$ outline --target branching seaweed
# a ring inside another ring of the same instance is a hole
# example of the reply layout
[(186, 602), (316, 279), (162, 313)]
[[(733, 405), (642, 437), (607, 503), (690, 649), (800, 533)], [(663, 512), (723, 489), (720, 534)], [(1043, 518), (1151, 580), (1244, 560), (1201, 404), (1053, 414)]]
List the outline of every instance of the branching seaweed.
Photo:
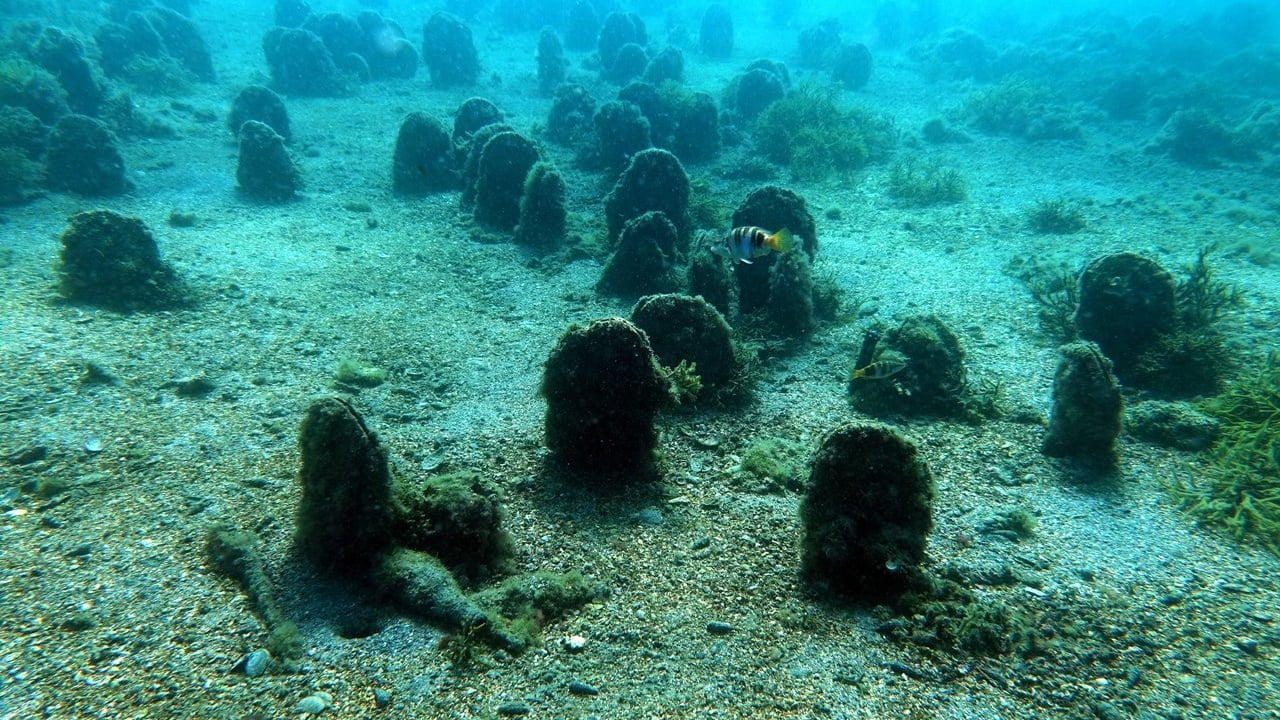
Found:
[(1038, 307), (1037, 314), (1041, 328), (1049, 337), (1062, 342), (1069, 342), (1077, 337), (1077, 330), (1074, 323), (1073, 316), (1078, 303), (1078, 273), (1071, 271), (1064, 264), (1053, 268), (1037, 268), (1035, 272), (1027, 272), (1021, 276)]
[(832, 174), (847, 176), (871, 162), (884, 159), (892, 149), (896, 141), (897, 133), (891, 121), (858, 109), (841, 109), (836, 100), (837, 94), (833, 88), (805, 84), (786, 97), (772, 104), (760, 115), (756, 125), (756, 141), (761, 152), (772, 161), (789, 167), (798, 178), (808, 180), (821, 180)]
[(1207, 258), (1216, 250), (1216, 246), (1211, 244), (1198, 249), (1196, 261), (1185, 267), (1185, 277), (1177, 286), (1177, 297), (1182, 328), (1189, 330), (1204, 330), (1214, 325), (1226, 311), (1243, 305), (1243, 292), (1235, 285), (1218, 280)]
[(1181, 507), (1204, 522), (1226, 526), (1237, 540), (1251, 539), (1280, 556), (1280, 352), (1273, 352), (1260, 372), (1254, 377), (1240, 380), (1226, 393), (1207, 403), (1207, 409), (1221, 420), (1220, 434), (1213, 450), (1212, 466), (1202, 481), (1194, 483), (1179, 481), (1171, 488)]
[(937, 159), (921, 160), (911, 155), (895, 165), (891, 170), (888, 182), (888, 190), (892, 196), (910, 205), (919, 206), (961, 202), (967, 198), (967, 184), (962, 174), (956, 169), (943, 166)]
[(1077, 204), (1062, 198), (1040, 200), (1032, 207), (1028, 214), (1028, 220), (1032, 229), (1038, 233), (1047, 234), (1072, 234), (1084, 229), (1086, 224), (1084, 215)]

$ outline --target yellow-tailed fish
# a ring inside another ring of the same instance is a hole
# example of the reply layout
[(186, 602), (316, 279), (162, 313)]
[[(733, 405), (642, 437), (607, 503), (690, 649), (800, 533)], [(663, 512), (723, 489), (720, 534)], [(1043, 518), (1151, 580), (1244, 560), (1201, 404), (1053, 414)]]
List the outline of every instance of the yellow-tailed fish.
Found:
[(786, 253), (795, 245), (792, 233), (784, 228), (775, 233), (771, 233), (757, 226), (745, 226), (735, 228), (711, 246), (710, 250), (714, 253), (728, 258), (735, 263), (751, 264), (753, 259), (765, 256), (772, 252)]
[(852, 379), (880, 380), (889, 378), (906, 368), (907, 363), (899, 360), (882, 360), (853, 370)]

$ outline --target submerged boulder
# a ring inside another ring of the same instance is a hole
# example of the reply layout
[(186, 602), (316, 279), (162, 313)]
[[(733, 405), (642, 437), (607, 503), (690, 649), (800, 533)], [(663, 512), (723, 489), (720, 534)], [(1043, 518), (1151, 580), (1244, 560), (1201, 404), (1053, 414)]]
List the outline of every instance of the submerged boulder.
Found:
[(288, 143), (292, 138), (288, 114), (282, 98), (270, 89), (259, 85), (250, 85), (240, 91), (233, 102), (228, 118), (228, 128), (237, 138), (243, 125), (247, 120), (255, 120), (267, 125)]
[(848, 424), (828, 435), (812, 461), (808, 489), (799, 509), (803, 531), (801, 560), (803, 576), (815, 585), (841, 595), (872, 601), (894, 596), (908, 588), (925, 558), (926, 540), (932, 525), (933, 478), (927, 464), (920, 458), (915, 444), (890, 428), (874, 424)]
[(283, 202), (292, 199), (301, 185), (299, 174), (284, 144), (284, 139), (269, 126), (261, 122), (250, 120), (242, 125), (239, 138), (239, 160), (237, 168), (237, 178), (239, 189), (249, 197), (270, 202)]
[(668, 385), (661, 372), (645, 334), (628, 321), (616, 317), (595, 321), (585, 327), (573, 326), (561, 337), (546, 363), (540, 392), (547, 401), (545, 424), (547, 445), (556, 461), (570, 469), (592, 471), (626, 471), (613, 476), (620, 482), (651, 477), (656, 469), (654, 454), (658, 440), (654, 422), (659, 409), (669, 401)]
[(392, 168), (393, 186), (396, 192), (408, 194), (423, 194), (445, 191), (456, 187), (458, 183), (453, 143), (448, 132), (440, 121), (424, 112), (412, 112), (404, 119), (397, 136)]
[(133, 186), (126, 177), (124, 160), (117, 146), (116, 138), (102, 122), (86, 116), (73, 114), (62, 117), (54, 126), (49, 135), (45, 159), (46, 179), (51, 189), (68, 191), (83, 195), (104, 196), (122, 194)]
[(60, 293), (69, 300), (97, 305), (120, 311), (163, 309), (186, 303), (185, 291), (174, 270), (161, 259), (155, 238), (140, 219), (127, 217), (105, 209), (74, 214), (69, 227), (61, 235), (61, 250), (56, 268)]

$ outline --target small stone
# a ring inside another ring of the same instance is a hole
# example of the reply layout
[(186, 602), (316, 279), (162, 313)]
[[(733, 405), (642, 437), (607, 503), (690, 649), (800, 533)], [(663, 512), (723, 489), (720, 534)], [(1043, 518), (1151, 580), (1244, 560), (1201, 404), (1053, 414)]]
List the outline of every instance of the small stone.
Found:
[(258, 649), (243, 656), (232, 669), (238, 670), (248, 677), (258, 677), (264, 674), (271, 661), (271, 655), (266, 649)]
[(733, 632), (734, 628), (730, 623), (719, 621), (709, 621), (706, 627), (708, 633), (720, 636), (727, 635)]
[(530, 706), (526, 703), (518, 701), (505, 702), (499, 705), (496, 710), (497, 714), (505, 716), (516, 716), (528, 714), (531, 710)]
[(101, 452), (104, 448), (102, 441), (96, 437), (91, 437), (86, 439), (83, 445), (83, 449), (88, 453), (95, 454)]
[(587, 642), (586, 638), (580, 635), (573, 635), (564, 640), (564, 648), (571, 653), (580, 653), (585, 649)]
[(600, 694), (598, 689), (586, 683), (576, 680), (569, 682), (568, 688), (571, 693), (576, 695), (593, 696)]
[(661, 511), (655, 507), (646, 507), (637, 512), (635, 517), (643, 524), (654, 526), (662, 525), (665, 519)]
[(711, 545), (712, 541), (711, 537), (703, 536), (694, 542), (691, 547), (692, 550), (701, 550), (707, 548)]
[(1257, 652), (1259, 645), (1258, 641), (1255, 639), (1247, 637), (1242, 637), (1235, 642), (1241, 651), (1247, 654), (1253, 654)]
[(375, 706), (380, 709), (386, 708), (390, 705), (392, 697), (390, 691), (380, 688), (374, 690), (374, 698)]
[(300, 700), (293, 710), (293, 714), (319, 714), (325, 711), (333, 703), (332, 696), (327, 693), (319, 692), (308, 696)]

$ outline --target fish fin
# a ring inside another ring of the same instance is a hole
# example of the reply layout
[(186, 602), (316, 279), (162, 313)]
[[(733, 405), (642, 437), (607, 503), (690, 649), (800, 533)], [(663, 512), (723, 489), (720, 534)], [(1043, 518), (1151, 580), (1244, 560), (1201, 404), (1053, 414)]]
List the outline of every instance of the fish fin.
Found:
[(795, 240), (793, 235), (788, 229), (784, 228), (766, 238), (768, 246), (780, 253), (786, 253), (795, 247)]

